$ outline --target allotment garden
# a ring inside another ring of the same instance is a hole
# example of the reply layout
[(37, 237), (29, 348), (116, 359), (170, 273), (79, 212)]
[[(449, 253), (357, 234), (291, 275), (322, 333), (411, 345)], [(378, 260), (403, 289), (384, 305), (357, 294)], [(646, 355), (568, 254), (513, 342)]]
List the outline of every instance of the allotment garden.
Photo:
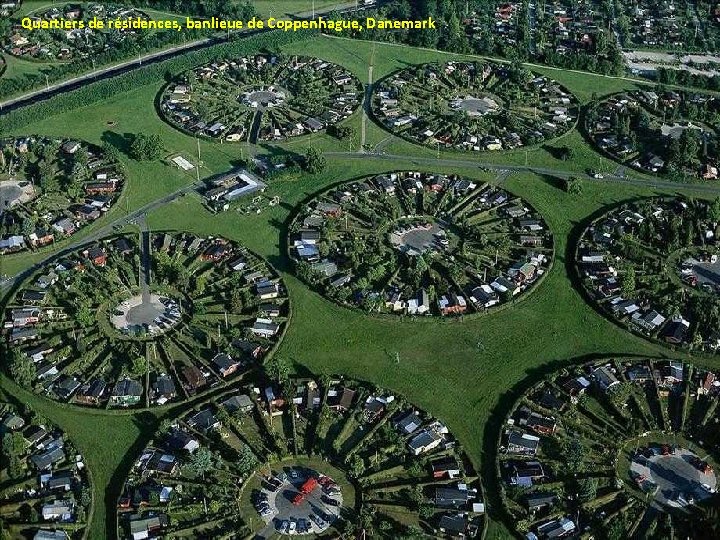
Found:
[(429, 64), (413, 66), (392, 74), (376, 84), (372, 100), (373, 115), (382, 125), (394, 133), (411, 141), (431, 146), (464, 150), (489, 151), (513, 149), (542, 142), (557, 137), (573, 128), (578, 114), (578, 101), (556, 82), (519, 66), (477, 62), (449, 62), (442, 64)]
[(357, 306), (370, 312), (416, 315), (458, 315), (481, 312), (502, 303), (509, 302), (534, 286), (544, 274), (552, 260), (553, 246), (552, 236), (542, 217), (526, 202), (498, 187), (460, 177), (416, 172), (401, 172), (381, 175), (337, 186), (320, 194), (303, 206), (291, 225), (289, 233), (290, 254), (295, 259), (297, 274), (321, 293), (342, 304)]
[(42, 137), (0, 138), (0, 254), (38, 248), (74, 234), (81, 228), (101, 217), (116, 201), (124, 184), (124, 175), (118, 162), (99, 148), (83, 142), (65, 139), (50, 139)]
[(92, 502), (89, 475), (82, 457), (61, 430), (45, 419), (28, 409), (21, 410), (6, 402), (0, 400), (0, 432), (2, 440), (0, 473), (3, 487), (0, 497), (0, 530), (11, 539), (32, 538), (36, 540), (78, 540), (85, 537), (88, 516)]
[(138, 18), (148, 20), (147, 15), (131, 7), (110, 4), (90, 3), (70, 3), (56, 6), (31, 13), (30, 18), (37, 23), (44, 21), (50, 23), (55, 20), (82, 21), (85, 27), (70, 29), (50, 29), (42, 28), (24, 29), (18, 20), (10, 27), (7, 35), (3, 36), (3, 47), (8, 53), (21, 58), (46, 61), (68, 61), (89, 58), (113, 48), (124, 46), (129, 42), (135, 41), (139, 50), (142, 45), (144, 31), (112, 28), (97, 29), (89, 28), (88, 24), (95, 16), (105, 22), (117, 19)]
[(716, 127), (720, 118), (720, 101), (709, 94), (653, 90), (615, 94), (590, 106), (586, 115), (586, 129), (589, 136), (597, 147), (619, 162), (645, 172), (667, 174), (682, 178), (686, 176), (708, 180), (718, 179), (718, 143)]
[(265, 374), (256, 371), (240, 387), (220, 394), (175, 419), (165, 421), (133, 466), (118, 504), (120, 538), (137, 538), (145, 532), (174, 537), (206, 537), (294, 535), (351, 534), (363, 530), (369, 536), (380, 538), (408, 538), (423, 535), (462, 534), (473, 538), (482, 528), (484, 508), (479, 481), (465, 452), (443, 424), (409, 404), (402, 398), (360, 382), (329, 377), (289, 377), (289, 365), (277, 356), (266, 365)]
[(239, 377), (259, 361), (271, 355), (284, 332), (289, 313), (283, 282), (269, 265), (243, 247), (221, 238), (202, 238), (187, 234), (141, 232), (138, 236), (122, 235), (95, 242), (44, 266), (22, 284), (8, 302), (5, 311), (6, 352), (10, 357), (10, 373), (18, 383), (57, 400), (96, 407), (145, 407), (183, 401)]
[(162, 114), (172, 125), (192, 134), (230, 141), (249, 140), (252, 144), (258, 141), (279, 140), (320, 131), (345, 119), (359, 106), (362, 98), (361, 83), (343, 67), (323, 60), (302, 56), (256, 55), (212, 62), (180, 75), (178, 80), (165, 88), (160, 97), (160, 109)]
[(720, 222), (720, 201), (709, 202), (679, 199), (645, 199), (621, 205), (594, 221), (584, 232), (577, 251), (577, 267), (586, 293), (606, 314), (631, 330), (673, 346), (716, 351), (720, 345), (720, 335), (717, 330), (720, 323), (720, 269), (717, 226)]
[(634, 537), (638, 532), (660, 538), (671, 538), (673, 529), (694, 538), (706, 537), (707, 527), (714, 519), (706, 504), (716, 491), (716, 454), (707, 452), (718, 448), (720, 412), (717, 407), (720, 396), (720, 374), (677, 361), (632, 358), (612, 359), (563, 370), (531, 388), (518, 400), (503, 429), (499, 450), (499, 472), (503, 486), (503, 500), (519, 531), (529, 538), (555, 538), (589, 531), (603, 538)]

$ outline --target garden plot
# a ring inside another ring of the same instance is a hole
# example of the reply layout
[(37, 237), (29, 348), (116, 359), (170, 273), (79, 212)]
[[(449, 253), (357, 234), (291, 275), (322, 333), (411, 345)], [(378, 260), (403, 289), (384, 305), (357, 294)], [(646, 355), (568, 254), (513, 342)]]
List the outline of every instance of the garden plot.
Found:
[(177, 80), (166, 87), (160, 96), (161, 114), (172, 125), (192, 134), (230, 141), (256, 141), (283, 140), (295, 136), (317, 132), (340, 122), (352, 114), (362, 101), (362, 91), (360, 82), (343, 67), (315, 58), (294, 56), (257, 55), (215, 62), (182, 74)]
[(671, 175), (675, 177), (691, 177), (713, 180), (718, 178), (717, 132), (715, 127), (720, 116), (720, 101), (708, 94), (668, 91), (635, 91), (611, 96), (598, 103), (591, 105), (586, 116), (585, 129), (595, 145), (617, 161), (645, 172)]
[(0, 138), (0, 255), (30, 249), (37, 249), (72, 235), (85, 226), (102, 217), (117, 200), (124, 185), (124, 179), (119, 163), (96, 147), (86, 143), (65, 139), (51, 139), (43, 137)]
[(541, 216), (524, 201), (499, 188), (454, 176), (413, 172), (404, 172), (378, 176), (342, 185), (320, 194), (301, 208), (290, 228), (288, 239), (291, 256), (296, 260), (296, 272), (305, 281), (328, 297), (344, 305), (357, 306), (367, 311), (403, 315), (459, 315), (482, 312), (496, 305), (510, 301), (536, 285), (551, 263), (553, 248), (552, 236)]
[(52, 21), (60, 19), (84, 22), (84, 29), (77, 28), (69, 30), (53, 29), (48, 30), (24, 29), (18, 20), (12, 25), (8, 34), (3, 37), (3, 48), (9, 53), (20, 58), (47, 61), (69, 61), (90, 58), (113, 48), (124, 46), (130, 42), (137, 41), (139, 46), (144, 31), (140, 30), (108, 28), (92, 29), (87, 25), (95, 17), (104, 21), (130, 18), (148, 20), (148, 16), (139, 10), (126, 6), (95, 3), (69, 3), (39, 10), (31, 14), (30, 18), (37, 21)]
[(486, 151), (506, 150), (539, 143), (560, 136), (575, 125), (578, 104), (575, 98), (554, 81), (546, 77), (537, 76), (523, 68), (492, 63), (470, 62), (448, 62), (444, 64), (429, 64), (410, 67), (392, 74), (375, 85), (372, 101), (372, 110), (377, 121), (390, 131), (411, 141), (431, 146), (463, 150)]
[(269, 265), (243, 247), (220, 238), (203, 238), (190, 235), (141, 232), (139, 236), (123, 235), (102, 240), (46, 265), (23, 283), (5, 307), (5, 342), (10, 359), (10, 372), (18, 383), (57, 400), (96, 407), (145, 407), (186, 400), (220, 386), (252, 369), (256, 362), (272, 354), (284, 331), (288, 314), (288, 303), (282, 281)]
[(502, 498), (520, 533), (543, 539), (585, 531), (600, 537), (631, 537), (640, 532), (665, 537), (670, 530), (680, 530), (692, 537), (700, 533), (711, 516), (701, 503), (715, 497), (716, 481), (714, 469), (718, 455), (705, 435), (716, 427), (712, 414), (697, 414), (696, 407), (706, 411), (716, 407), (720, 392), (716, 373), (677, 361), (642, 359), (608, 359), (601, 362), (563, 370), (531, 388), (518, 400), (503, 429), (499, 449), (499, 467), (503, 489)]
[(90, 478), (83, 458), (60, 429), (28, 409), (21, 410), (10, 404), (0, 401), (0, 431), (3, 435), (0, 471), (3, 482), (3, 489), (0, 495), (0, 516), (3, 534), (9, 539), (31, 538), (40, 539), (47, 538), (73, 540), (85, 538), (87, 524), (90, 516), (92, 500)]
[(619, 37), (623, 48), (638, 47), (642, 50), (661, 51), (687, 51), (716, 52), (720, 46), (720, 34), (717, 23), (718, 12), (716, 3), (704, 1), (674, 0), (655, 1), (651, 0), (641, 0), (635, 3), (618, 6)]
[(406, 536), (461, 534), (473, 539), (482, 531), (484, 508), (480, 484), (468, 458), (443, 424), (405, 402), (402, 398), (360, 382), (340, 379), (290, 377), (288, 364), (276, 356), (265, 365), (265, 371), (254, 371), (239, 387), (219, 394), (179, 417), (164, 421), (155, 436), (141, 453), (126, 480), (118, 506), (119, 537), (128, 539), (149, 530), (167, 537), (284, 536), (353, 534), (360, 531), (374, 538), (396, 538)]
[(618, 207), (591, 223), (581, 238), (577, 253), (577, 266), (584, 288), (600, 309), (629, 329), (670, 345), (716, 352), (720, 342), (717, 329), (720, 318), (720, 272), (717, 223), (720, 219), (720, 201), (708, 202), (679, 199), (646, 199)]

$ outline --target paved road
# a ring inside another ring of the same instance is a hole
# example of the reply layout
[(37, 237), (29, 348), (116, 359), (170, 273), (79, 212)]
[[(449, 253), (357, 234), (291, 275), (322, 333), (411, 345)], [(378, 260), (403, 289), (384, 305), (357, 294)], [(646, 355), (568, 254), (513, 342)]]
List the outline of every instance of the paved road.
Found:
[(53, 251), (41, 260), (23, 271), (8, 278), (0, 283), (0, 295), (4, 294), (49, 261), (68, 254), (85, 244), (95, 241), (112, 233), (115, 228), (121, 228), (132, 222), (144, 221), (145, 214), (166, 205), (190, 192), (197, 190), (205, 184), (195, 182), (148, 204), (123, 217), (118, 218), (95, 230), (91, 234), (69, 244), (57, 252)]
[(595, 179), (586, 174), (555, 168), (538, 167), (529, 165), (519, 165), (488, 163), (473, 160), (420, 157), (412, 157), (400, 155), (381, 153), (340, 152), (326, 152), (327, 156), (352, 159), (387, 161), (409, 161), (415, 164), (427, 164), (450, 167), (457, 166), (486, 169), (499, 172), (528, 172), (543, 175), (549, 175), (560, 178), (568, 178), (573, 176), (600, 183), (607, 183), (622, 184), (660, 189), (682, 189), (696, 191), (703, 194), (720, 196), (720, 184), (687, 184), (659, 179), (648, 179), (627, 175), (618, 170), (615, 174), (605, 174), (603, 179)]
[[(217, 34), (210, 37), (185, 43), (169, 48), (149, 53), (123, 61), (123, 62), (88, 72), (75, 77), (54, 83), (47, 86), (0, 102), (0, 115), (21, 107), (46, 99), (61, 93), (77, 89), (85, 85), (96, 81), (113, 77), (134, 70), (142, 66), (157, 63), (196, 50), (205, 48), (228, 41), (230, 34)], [(333, 11), (344, 12), (350, 12), (355, 11), (355, 2), (344, 2), (315, 11), (315, 16), (326, 14)], [(300, 19), (312, 17), (311, 11), (294, 14), (286, 14), (282, 16), (292, 17)], [(243, 38), (273, 30), (267, 29), (244, 31)]]

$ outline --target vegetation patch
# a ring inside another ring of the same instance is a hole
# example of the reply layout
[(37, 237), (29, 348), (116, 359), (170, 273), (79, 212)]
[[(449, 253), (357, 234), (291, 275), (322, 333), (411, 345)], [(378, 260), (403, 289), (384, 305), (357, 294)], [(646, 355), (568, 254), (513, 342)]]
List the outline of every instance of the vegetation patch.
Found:
[[(70, 61), (76, 59), (89, 58), (113, 48), (142, 47), (144, 30), (106, 28), (102, 29), (92, 29), (87, 26), (94, 17), (104, 21), (130, 18), (148, 20), (148, 16), (136, 9), (126, 6), (112, 4), (84, 3), (55, 6), (33, 13), (31, 18), (35, 22), (60, 20), (75, 21), (78, 27), (71, 29), (26, 29), (18, 22), (9, 27), (3, 39), (4, 50), (13, 55), (21, 58), (48, 61)], [(84, 27), (78, 28), (81, 21)]]
[(720, 116), (720, 101), (711, 95), (698, 93), (658, 90), (636, 91), (613, 95), (598, 103), (591, 104), (584, 119), (587, 132), (595, 145), (616, 160), (644, 172), (666, 174), (679, 179), (690, 177), (713, 180), (718, 178), (718, 143), (716, 126)]
[(103, 216), (116, 201), (124, 185), (124, 176), (119, 163), (113, 155), (90, 144), (69, 139), (53, 139), (41, 137), (0, 138), (0, 254), (39, 248), (75, 234), (79, 229)]
[(18, 383), (57, 400), (98, 407), (145, 407), (187, 400), (239, 377), (259, 360), (271, 354), (283, 334), (290, 313), (284, 287), (276, 272), (264, 261), (241, 246), (220, 238), (204, 238), (186, 234), (142, 233), (137, 237), (127, 235), (101, 240), (45, 266), (26, 281), (10, 299), (5, 311), (10, 373)]
[(533, 387), (518, 400), (503, 429), (499, 450), (499, 472), (503, 486), (502, 498), (519, 531), (540, 539), (571, 535), (587, 530), (600, 539), (632, 537), (639, 532), (657, 537), (667, 537), (679, 529), (691, 537), (717, 534), (718, 522), (709, 504), (716, 491), (717, 427), (717, 405), (720, 394), (716, 373), (678, 361), (629, 359), (611, 359), (601, 362), (562, 370)]
[(717, 330), (720, 320), (720, 265), (718, 261), (718, 224), (720, 220), (720, 201), (710, 202), (679, 199), (645, 199), (617, 207), (593, 222), (582, 235), (577, 252), (577, 267), (584, 287), (589, 296), (604, 312), (633, 331), (660, 340), (666, 344), (698, 350), (718, 351), (720, 340)]
[(414, 538), (424, 534), (440, 537), (462, 534), (474, 538), (482, 528), (484, 508), (480, 484), (465, 452), (443, 424), (407, 403), (403, 398), (364, 383), (327, 377), (289, 377), (290, 366), (277, 357), (266, 364), (265, 372), (255, 372), (243, 386), (215, 397), (178, 418), (164, 421), (158, 432), (132, 468), (119, 503), (119, 534), (123, 539), (144, 530), (175, 537), (248, 535), (363, 534), (379, 538)]
[(555, 138), (574, 127), (578, 112), (576, 99), (556, 82), (544, 76), (538, 76), (517, 64), (509, 65), (486, 62), (453, 62), (439, 64), (428, 64), (410, 67), (390, 75), (375, 86), (372, 106), (374, 115), (385, 128), (414, 142), (436, 147), (481, 151), (509, 150)]
[(0, 432), (2, 439), (0, 477), (2, 481), (2, 490), (0, 494), (0, 534), (3, 539), (19, 539), (23, 538), (68, 540), (84, 538), (92, 502), (90, 479), (83, 457), (60, 429), (49, 421), (27, 408), (21, 410), (6, 402), (0, 401)]
[(401, 172), (380, 175), (338, 186), (320, 194), (303, 206), (290, 227), (289, 244), (299, 277), (327, 296), (342, 304), (357, 306), (370, 312), (416, 315), (458, 315), (484, 311), (499, 304), (509, 302), (534, 285), (546, 271), (552, 259), (552, 236), (541, 216), (526, 202), (497, 187), (456, 176), (415, 172)]
[(276, 141), (323, 130), (347, 118), (359, 105), (362, 99), (361, 83), (345, 68), (320, 59), (300, 56), (284, 56), (263, 54), (224, 60), (201, 66), (181, 75), (177, 82), (167, 85), (160, 98), (160, 109), (163, 117), (176, 127), (192, 134), (230, 141)]

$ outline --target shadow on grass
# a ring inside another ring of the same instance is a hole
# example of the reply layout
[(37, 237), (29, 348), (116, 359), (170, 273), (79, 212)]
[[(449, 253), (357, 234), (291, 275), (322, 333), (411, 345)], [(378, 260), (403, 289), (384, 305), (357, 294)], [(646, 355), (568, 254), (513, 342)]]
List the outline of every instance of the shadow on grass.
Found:
[(119, 537), (116, 525), (116, 520), (112, 517), (117, 515), (117, 504), (123, 490), (125, 481), (131, 469), (141, 452), (153, 437), (159, 425), (158, 419), (152, 412), (144, 411), (133, 415), (133, 422), (141, 434), (127, 450), (112, 475), (105, 489), (105, 505), (106, 509), (105, 530), (105, 538), (110, 539)]

